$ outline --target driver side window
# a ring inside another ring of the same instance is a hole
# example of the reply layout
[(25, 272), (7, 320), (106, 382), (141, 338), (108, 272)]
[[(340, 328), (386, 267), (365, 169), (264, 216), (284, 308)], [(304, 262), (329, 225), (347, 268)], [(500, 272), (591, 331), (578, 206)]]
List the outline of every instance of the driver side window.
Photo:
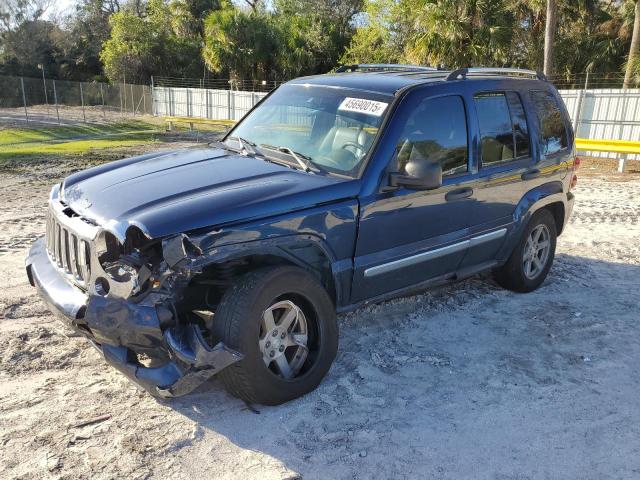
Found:
[(398, 163), (398, 171), (404, 172), (406, 164), (411, 160), (416, 161), (440, 162), (444, 177), (463, 173), (468, 171), (468, 146), (466, 117), (463, 99), (459, 96), (453, 95), (422, 100), (408, 118), (396, 148)]

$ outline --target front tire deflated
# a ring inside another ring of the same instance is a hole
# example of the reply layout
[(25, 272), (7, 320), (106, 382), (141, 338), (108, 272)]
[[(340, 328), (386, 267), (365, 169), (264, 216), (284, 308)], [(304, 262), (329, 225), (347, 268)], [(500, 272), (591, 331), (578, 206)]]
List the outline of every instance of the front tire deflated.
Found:
[(274, 266), (250, 272), (239, 278), (225, 293), (214, 315), (214, 334), (226, 345), (245, 355), (242, 360), (221, 371), (218, 376), (230, 393), (248, 402), (269, 405), (277, 405), (303, 395), (315, 389), (329, 369), (337, 353), (338, 341), (338, 329), (334, 305), (325, 289), (315, 277), (298, 267), (286, 266)]

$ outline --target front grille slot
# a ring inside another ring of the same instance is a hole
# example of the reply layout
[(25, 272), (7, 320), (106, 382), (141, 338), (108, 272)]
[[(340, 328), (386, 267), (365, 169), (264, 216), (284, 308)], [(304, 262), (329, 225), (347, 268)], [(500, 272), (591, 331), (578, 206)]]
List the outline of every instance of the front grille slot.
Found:
[(88, 241), (83, 239), (65, 225), (58, 221), (53, 211), (50, 209), (46, 224), (45, 244), (49, 255), (53, 263), (73, 281), (79, 287), (85, 288), (90, 275), (90, 246)]

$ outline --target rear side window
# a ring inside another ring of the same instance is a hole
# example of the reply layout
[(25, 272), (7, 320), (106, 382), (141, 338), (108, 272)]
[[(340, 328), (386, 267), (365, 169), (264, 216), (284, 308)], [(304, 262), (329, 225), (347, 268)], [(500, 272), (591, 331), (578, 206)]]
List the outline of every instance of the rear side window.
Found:
[(494, 92), (478, 94), (474, 97), (478, 118), (481, 137), (482, 165), (487, 166), (528, 156), (530, 151), (529, 131), (522, 103), (517, 93), (513, 92)]
[(550, 155), (568, 147), (567, 133), (559, 106), (555, 97), (548, 92), (544, 91), (531, 91), (531, 98), (540, 125), (542, 140), (542, 154)]
[(398, 170), (403, 171), (408, 161), (440, 162), (444, 176), (462, 173), (468, 171), (467, 160), (467, 133), (466, 116), (463, 99), (459, 96), (446, 96), (423, 100), (414, 110), (407, 120), (397, 145), (398, 157)]
[(514, 92), (507, 92), (506, 94), (509, 105), (512, 120), (515, 148), (515, 158), (525, 157), (530, 155), (530, 144), (529, 131), (523, 106), (518, 94)]

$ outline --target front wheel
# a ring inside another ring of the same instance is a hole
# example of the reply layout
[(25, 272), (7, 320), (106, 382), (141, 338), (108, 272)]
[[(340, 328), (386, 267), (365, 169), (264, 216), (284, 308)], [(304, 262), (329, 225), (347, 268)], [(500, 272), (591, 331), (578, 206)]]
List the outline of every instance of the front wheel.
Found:
[(237, 350), (245, 356), (241, 361), (222, 370), (218, 376), (231, 394), (249, 402), (270, 405), (276, 405), (298, 397), (315, 389), (329, 369), (336, 355), (338, 343), (338, 330), (334, 305), (323, 286), (312, 275), (297, 267), (282, 266), (267, 268), (248, 273), (239, 279), (224, 295), (214, 317), (214, 333), (229, 347)]
[(529, 292), (538, 288), (545, 279), (552, 265), (555, 253), (557, 236), (555, 220), (552, 214), (548, 210), (544, 209), (535, 213), (526, 227), (520, 240), (506, 264), (498, 269), (494, 273), (496, 280), (502, 287), (518, 292)]

